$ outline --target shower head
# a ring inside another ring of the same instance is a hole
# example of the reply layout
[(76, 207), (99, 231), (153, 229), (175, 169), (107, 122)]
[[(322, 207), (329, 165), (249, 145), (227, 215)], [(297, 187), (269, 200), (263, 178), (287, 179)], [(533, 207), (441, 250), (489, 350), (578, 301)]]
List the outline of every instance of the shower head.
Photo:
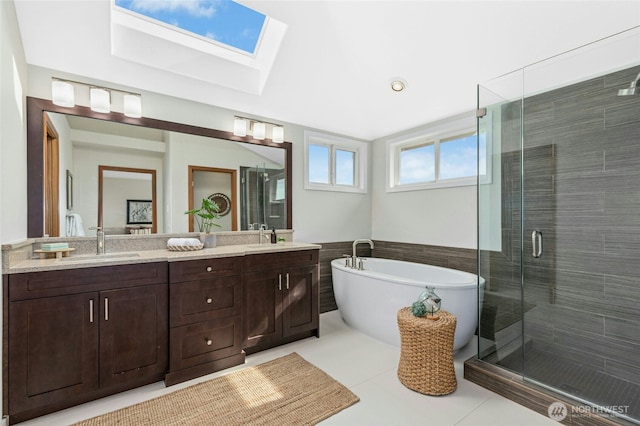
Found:
[(637, 85), (640, 80), (640, 73), (639, 73), (635, 80), (631, 82), (629, 88), (624, 89), (620, 89), (618, 92), (618, 96), (624, 96), (631, 95), (640, 94), (640, 88), (637, 87)]

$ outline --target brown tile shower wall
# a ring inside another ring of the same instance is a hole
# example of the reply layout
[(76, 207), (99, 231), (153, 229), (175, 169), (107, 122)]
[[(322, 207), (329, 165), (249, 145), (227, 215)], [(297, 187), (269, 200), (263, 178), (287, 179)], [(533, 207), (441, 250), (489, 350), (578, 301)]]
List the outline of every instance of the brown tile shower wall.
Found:
[[(407, 261), (445, 267), (476, 273), (476, 250), (393, 242), (374, 240), (375, 247), (372, 251), (366, 244), (358, 245), (358, 256), (369, 256)], [(337, 309), (333, 291), (330, 261), (346, 254), (352, 254), (352, 241), (345, 242), (319, 243), (323, 246), (320, 251), (320, 311), (325, 312)]]

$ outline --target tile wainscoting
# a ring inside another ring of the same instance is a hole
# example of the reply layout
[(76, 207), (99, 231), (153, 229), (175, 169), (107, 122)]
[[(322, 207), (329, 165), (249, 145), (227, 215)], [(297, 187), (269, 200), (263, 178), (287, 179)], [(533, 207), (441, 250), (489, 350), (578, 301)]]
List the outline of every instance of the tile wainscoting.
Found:
[[(375, 249), (371, 250), (366, 244), (359, 245), (357, 251), (358, 256), (368, 256), (413, 262), (456, 269), (472, 273), (477, 273), (477, 251), (473, 249), (456, 248), (406, 243), (379, 241), (374, 239)], [(339, 258), (346, 254), (351, 255), (353, 241), (343, 242), (320, 243), (322, 247), (319, 254), (320, 270), (320, 313), (337, 309), (333, 291), (330, 262), (334, 259)]]

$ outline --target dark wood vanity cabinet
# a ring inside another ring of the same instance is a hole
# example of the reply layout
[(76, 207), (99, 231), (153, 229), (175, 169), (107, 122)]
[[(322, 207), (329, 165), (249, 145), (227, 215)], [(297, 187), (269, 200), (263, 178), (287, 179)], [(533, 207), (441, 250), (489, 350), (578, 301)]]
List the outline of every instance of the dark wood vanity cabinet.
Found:
[(302, 251), (273, 253), (244, 256), (243, 291), (243, 319), (244, 339), (243, 346), (247, 352), (251, 353), (306, 337), (319, 336), (318, 250), (306, 250)]
[(170, 370), (165, 378), (165, 384), (171, 385), (229, 367), (243, 363), (245, 358), (242, 348), (242, 329), (241, 310), (242, 294), (241, 279), (242, 257), (229, 257), (224, 258), (171, 262), (170, 267)]
[(13, 274), (4, 276), (4, 373), (4, 412), (9, 414), (12, 424), (132, 388), (163, 380), (168, 386), (243, 363), (246, 351), (251, 353), (307, 337), (319, 335), (318, 249), (218, 258), (94, 267)]
[(8, 410), (12, 423), (24, 420), (124, 390), (162, 380), (168, 365), (167, 263), (154, 263), (17, 274), (9, 276), (8, 331)]

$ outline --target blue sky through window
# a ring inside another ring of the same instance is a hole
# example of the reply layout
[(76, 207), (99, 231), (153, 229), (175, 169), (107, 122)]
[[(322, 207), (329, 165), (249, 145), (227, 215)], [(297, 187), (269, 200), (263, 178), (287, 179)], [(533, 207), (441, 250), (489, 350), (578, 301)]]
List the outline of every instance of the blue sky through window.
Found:
[(254, 54), (266, 16), (231, 0), (115, 0), (115, 4), (120, 7), (198, 35), (236, 48), (248, 53)]
[(466, 136), (440, 143), (440, 179), (451, 179), (476, 176), (478, 167), (478, 147), (476, 134)]
[(399, 184), (407, 184), (427, 182), (431, 182), (435, 180), (435, 147), (432, 143), (420, 146), (401, 150), (400, 155)]
[(309, 174), (309, 182), (316, 183), (329, 184), (330, 160), (330, 151), (328, 146), (314, 145), (310, 144), (308, 148)]
[(343, 185), (354, 186), (355, 182), (355, 152), (336, 149), (336, 184)]

